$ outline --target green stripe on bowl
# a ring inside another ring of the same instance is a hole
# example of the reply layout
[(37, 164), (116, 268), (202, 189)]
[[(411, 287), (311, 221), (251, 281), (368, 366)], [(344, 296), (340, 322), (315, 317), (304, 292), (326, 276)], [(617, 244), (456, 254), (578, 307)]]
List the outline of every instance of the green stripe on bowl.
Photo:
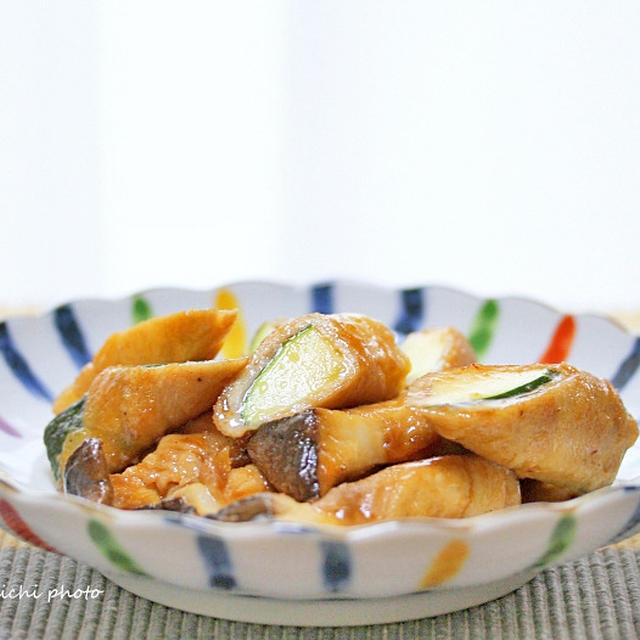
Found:
[(94, 519), (89, 519), (87, 526), (88, 534), (97, 547), (108, 559), (111, 563), (121, 570), (143, 576), (147, 575), (128, 554), (121, 546), (105, 525)]
[(546, 550), (538, 560), (534, 563), (533, 567), (541, 567), (549, 564), (553, 562), (561, 555), (566, 552), (574, 541), (577, 529), (577, 519), (572, 513), (565, 513), (560, 517), (553, 530)]
[(498, 302), (493, 299), (487, 299), (481, 306), (473, 319), (468, 338), (479, 360), (488, 352), (496, 330), (500, 312)]
[(132, 322), (135, 324), (147, 320), (152, 317), (153, 313), (151, 306), (142, 296), (136, 296), (133, 298), (131, 311), (132, 317)]

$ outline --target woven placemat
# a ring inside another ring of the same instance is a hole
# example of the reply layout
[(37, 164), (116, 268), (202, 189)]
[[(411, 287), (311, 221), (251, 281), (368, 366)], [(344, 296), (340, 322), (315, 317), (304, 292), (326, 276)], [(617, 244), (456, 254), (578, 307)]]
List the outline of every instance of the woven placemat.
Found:
[[(0, 598), (0, 639), (28, 639), (151, 639), (155, 638), (273, 640), (311, 639), (394, 640), (451, 638), (464, 640), (499, 639), (615, 639), (640, 637), (640, 550), (632, 548), (607, 548), (582, 559), (547, 570), (516, 591), (490, 603), (445, 615), (401, 623), (356, 627), (312, 628), (261, 625), (228, 621), (187, 613), (148, 601), (122, 589), (88, 566), (63, 556), (25, 545), (6, 547), (0, 550), (0, 581), (5, 597)], [(24, 597), (17, 597), (21, 588)]]

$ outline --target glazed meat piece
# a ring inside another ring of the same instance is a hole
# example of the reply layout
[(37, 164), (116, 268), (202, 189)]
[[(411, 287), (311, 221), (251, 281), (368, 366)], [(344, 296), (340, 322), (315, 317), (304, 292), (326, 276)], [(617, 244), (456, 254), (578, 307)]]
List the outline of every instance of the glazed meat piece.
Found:
[[(457, 452), (455, 444), (438, 437), (429, 423), (427, 415), (419, 409), (406, 405), (404, 392), (396, 399), (345, 410), (317, 408), (262, 425), (250, 440), (248, 449), (253, 460), (277, 490), (286, 493), (299, 501), (312, 500), (323, 495), (334, 486), (344, 481), (357, 479), (377, 466)], [(411, 370), (407, 380), (430, 371), (439, 371), (475, 362), (475, 354), (465, 337), (453, 327), (427, 329), (409, 334), (401, 348), (410, 359)]]
[(398, 399), (345, 410), (309, 409), (299, 414), (262, 425), (249, 440), (247, 447), (250, 457), (277, 490), (286, 493), (300, 502), (321, 497), (334, 486), (347, 480), (357, 479), (376, 466), (436, 455), (442, 451), (443, 439), (438, 436), (421, 410), (405, 405), (402, 396)]
[(129, 467), (119, 474), (111, 474), (110, 479), (113, 490), (112, 505), (124, 509), (132, 509), (155, 504), (165, 499), (182, 498), (200, 514), (210, 513), (231, 502), (251, 494), (267, 490), (269, 485), (253, 464), (235, 468), (232, 451), (235, 443), (225, 441), (211, 432), (186, 434), (170, 434), (163, 437), (154, 451), (150, 453), (139, 463)]
[(237, 311), (207, 310), (191, 310), (150, 319), (139, 323), (123, 331), (112, 334), (88, 364), (81, 371), (74, 382), (57, 397), (53, 405), (54, 413), (59, 413), (80, 399), (88, 389), (93, 379), (105, 368), (116, 365), (138, 365), (214, 359), (236, 317)]
[(214, 408), (214, 421), (221, 432), (232, 437), (240, 437), (267, 422), (298, 413), (312, 407), (341, 408), (387, 400), (399, 395), (409, 368), (409, 361), (396, 345), (393, 333), (381, 323), (361, 315), (353, 314), (324, 315), (315, 313), (302, 316), (276, 327), (262, 341), (253, 353), (247, 366), (234, 381), (223, 391)]
[(52, 420), (45, 430), (44, 439), (54, 474), (57, 479), (71, 453), (87, 438), (96, 438), (101, 441), (109, 472), (117, 472), (136, 461), (165, 434), (204, 412), (213, 405), (222, 389), (245, 364), (245, 359), (223, 361), (186, 362), (154, 366), (110, 367), (102, 371), (93, 381), (85, 397)]
[(476, 363), (476, 356), (472, 347), (464, 335), (453, 327), (444, 327), (440, 328), (431, 328), (409, 333), (400, 347), (409, 358), (412, 366), (406, 381), (409, 384), (426, 373), (441, 371)]
[(424, 460), (394, 465), (356, 482), (339, 485), (322, 498), (314, 503), (314, 507), (332, 515), (344, 524), (362, 524), (373, 521), (418, 516), (453, 518), (468, 517), (514, 505), (520, 504), (519, 484), (513, 472), (472, 454), (435, 457)]
[(513, 472), (472, 454), (436, 457), (425, 460), (394, 465), (360, 480), (339, 485), (330, 490), (323, 498), (311, 503), (300, 503), (285, 494), (258, 494), (230, 505), (215, 515), (217, 519), (235, 521), (249, 520), (258, 517), (274, 518), (304, 522), (344, 525), (357, 525), (398, 518), (421, 517), (462, 518), (520, 504), (520, 492), (518, 480)]
[(473, 365), (447, 372), (428, 374), (415, 381), (408, 390), (407, 403), (427, 411), (431, 425), (443, 437), (456, 442), (483, 457), (513, 470), (520, 478), (531, 478), (579, 493), (583, 493), (610, 484), (614, 479), (624, 453), (636, 440), (638, 433), (637, 423), (626, 411), (619, 396), (609, 382), (565, 364), (560, 365), (494, 366)]
[(217, 511), (227, 504), (255, 493), (267, 491), (271, 488), (254, 464), (235, 467), (231, 453), (237, 442), (219, 437), (209, 431), (197, 434), (171, 434), (163, 437), (154, 451), (150, 453), (139, 463), (118, 474), (109, 474), (100, 441), (95, 438), (86, 439), (71, 455), (64, 469), (64, 492), (123, 509), (157, 508), (190, 512), (205, 515)]
[(193, 419), (188, 421), (185, 425), (176, 430), (177, 433), (188, 434), (195, 434), (208, 433), (210, 438), (216, 440), (218, 448), (228, 447), (232, 467), (240, 467), (251, 463), (246, 449), (248, 437), (242, 438), (231, 438), (221, 433), (215, 426), (212, 419), (212, 409)]

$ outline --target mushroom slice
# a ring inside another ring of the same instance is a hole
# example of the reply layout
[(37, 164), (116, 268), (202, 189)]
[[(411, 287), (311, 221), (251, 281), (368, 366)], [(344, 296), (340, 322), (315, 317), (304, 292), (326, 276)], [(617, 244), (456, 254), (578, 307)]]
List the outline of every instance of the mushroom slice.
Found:
[(215, 515), (217, 519), (240, 521), (262, 517), (321, 524), (358, 525), (386, 520), (413, 517), (463, 518), (520, 504), (520, 490), (518, 481), (514, 473), (496, 464), (471, 454), (442, 456), (424, 460), (393, 465), (355, 482), (344, 483), (330, 490), (323, 498), (311, 503), (300, 503), (285, 494), (257, 494), (247, 499), (230, 505)]
[(314, 313), (299, 317), (274, 328), (257, 347), (244, 371), (222, 393), (214, 408), (214, 421), (221, 432), (232, 437), (240, 437), (267, 422), (298, 413), (313, 407), (342, 408), (392, 399), (401, 391), (409, 366), (408, 358), (397, 347), (393, 333), (381, 323), (365, 316), (354, 314), (325, 315)]
[(410, 358), (411, 368), (406, 381), (409, 384), (426, 373), (441, 371), (472, 364), (476, 361), (476, 356), (472, 347), (464, 335), (453, 327), (444, 327), (426, 329), (408, 334), (401, 346), (404, 353)]
[(121, 365), (134, 365), (179, 362), (194, 360), (211, 360), (216, 356), (228, 332), (236, 318), (237, 311), (208, 309), (184, 311), (143, 321), (123, 331), (112, 334), (95, 355), (92, 361), (85, 366), (71, 385), (62, 391), (53, 403), (53, 410), (57, 414), (79, 400), (88, 389), (92, 381), (101, 371), (110, 366)]
[(627, 413), (619, 396), (610, 383), (566, 364), (552, 365), (535, 365), (489, 366), (473, 365), (445, 372), (428, 374), (415, 381), (408, 389), (407, 403), (427, 412), (432, 426), (443, 437), (456, 442), (481, 456), (513, 470), (520, 478), (531, 478), (582, 493), (610, 484), (615, 476), (625, 450), (633, 444), (638, 434), (637, 422)]
[(144, 505), (136, 508), (138, 510), (162, 510), (176, 512), (186, 514), (196, 514), (197, 512), (195, 508), (186, 500), (181, 496), (173, 498), (168, 498), (156, 503)]
[(224, 387), (246, 363), (246, 359), (176, 363), (154, 366), (108, 367), (95, 378), (83, 399), (52, 420), (45, 430), (44, 439), (56, 478), (71, 454), (87, 438), (97, 438), (101, 441), (109, 472), (116, 472), (133, 463), (166, 433), (174, 430), (211, 407)]
[(299, 414), (262, 425), (249, 440), (247, 448), (250, 457), (276, 489), (300, 501), (312, 500), (322, 496), (334, 486), (347, 480), (357, 479), (378, 465), (388, 464), (437, 454), (441, 440), (420, 410), (405, 405), (400, 399), (345, 410), (309, 409)]
[[(261, 519), (273, 519), (280, 513), (285, 513), (297, 504), (293, 499), (286, 495), (268, 492), (262, 492), (238, 500), (221, 509), (215, 513), (209, 514), (208, 518), (228, 522), (246, 522)], [(307, 514), (308, 505), (300, 505)]]
[(63, 486), (65, 493), (77, 495), (97, 503), (111, 504), (113, 499), (113, 489), (109, 477), (106, 458), (100, 440), (96, 438), (88, 438), (76, 449), (70, 457), (65, 467)]

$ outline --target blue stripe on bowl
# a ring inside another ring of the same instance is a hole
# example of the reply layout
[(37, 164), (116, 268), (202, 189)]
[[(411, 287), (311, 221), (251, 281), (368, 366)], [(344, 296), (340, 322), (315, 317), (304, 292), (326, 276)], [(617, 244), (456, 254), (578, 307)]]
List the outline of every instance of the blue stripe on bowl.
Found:
[(636, 485), (628, 485), (621, 488), (626, 493), (637, 493), (637, 502), (633, 513), (627, 521), (621, 531), (605, 544), (612, 544), (623, 540), (638, 532), (637, 529), (640, 524), (640, 486)]
[(325, 540), (321, 540), (319, 544), (322, 556), (322, 571), (323, 581), (327, 589), (333, 592), (339, 591), (347, 586), (351, 578), (351, 560), (348, 547), (343, 542)]
[(54, 310), (54, 323), (63, 344), (77, 368), (81, 368), (92, 359), (91, 354), (89, 353), (83, 333), (78, 323), (72, 308), (68, 303), (59, 307)]
[(202, 557), (205, 561), (209, 576), (209, 583), (211, 587), (226, 589), (233, 589), (236, 585), (230, 555), (224, 540), (218, 537), (213, 536), (197, 535), (197, 541), (198, 547)]
[(638, 369), (640, 365), (640, 336), (635, 341), (631, 351), (627, 357), (623, 361), (620, 365), (617, 371), (611, 379), (611, 384), (619, 390), (621, 390), (628, 382)]
[(6, 322), (0, 322), (0, 351), (8, 367), (25, 388), (34, 395), (48, 402), (53, 401), (53, 395), (49, 390), (37, 377), (32, 371), (29, 365), (25, 359), (15, 346), (12, 339)]
[(394, 330), (398, 333), (403, 334), (407, 334), (420, 329), (423, 323), (425, 311), (425, 305), (424, 300), (425, 296), (423, 288), (416, 288), (414, 289), (406, 289), (401, 291), (401, 309), (399, 317), (394, 326)]
[(333, 285), (329, 283), (317, 284), (311, 288), (311, 303), (312, 311), (320, 313), (329, 314), (333, 313), (334, 306), (333, 295)]

